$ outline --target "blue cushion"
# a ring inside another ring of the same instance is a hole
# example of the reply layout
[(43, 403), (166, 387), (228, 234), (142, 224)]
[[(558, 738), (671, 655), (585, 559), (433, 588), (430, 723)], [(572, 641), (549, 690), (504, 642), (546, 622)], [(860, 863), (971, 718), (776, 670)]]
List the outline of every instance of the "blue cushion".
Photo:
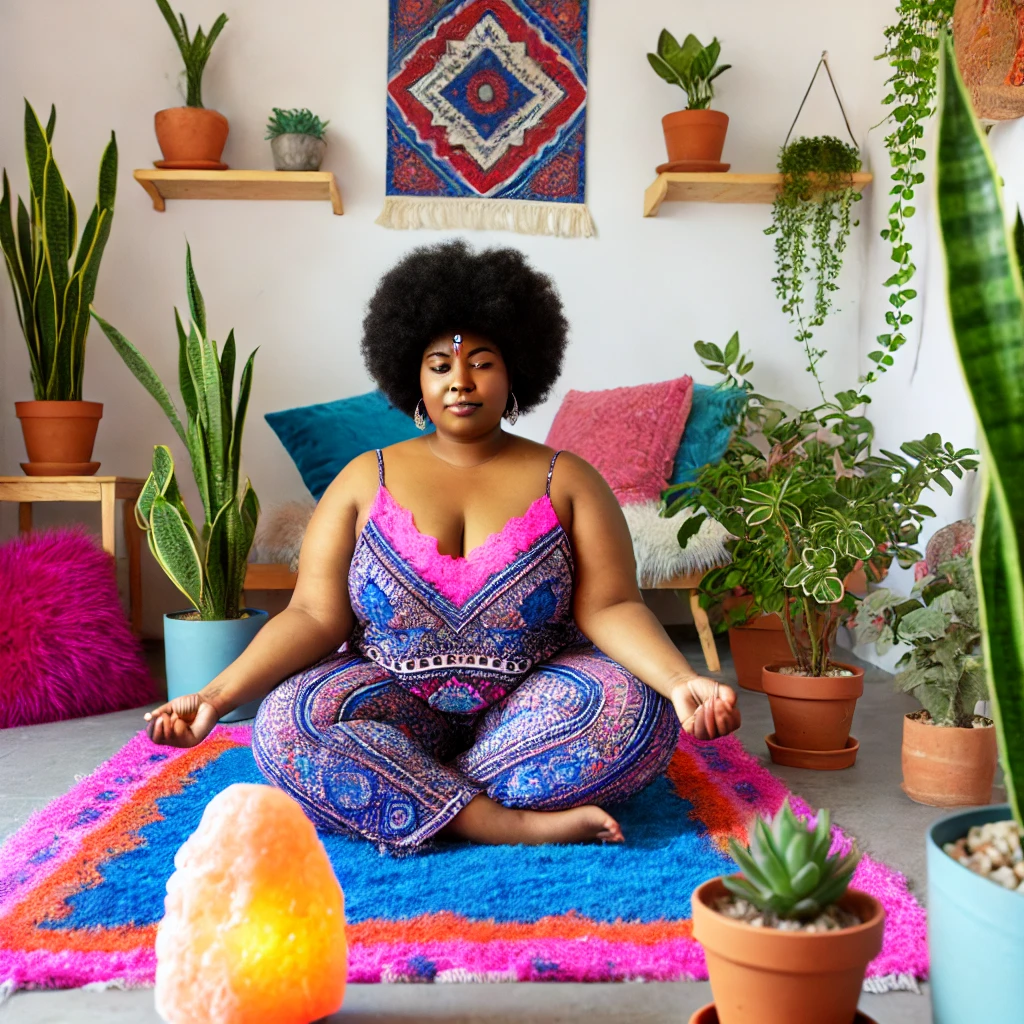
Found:
[(735, 425), (746, 404), (746, 391), (734, 386), (715, 386), (694, 384), (691, 409), (674, 463), (670, 485), (693, 482), (704, 465), (717, 462), (724, 456), (730, 442)]
[(315, 499), (319, 500), (333, 479), (352, 459), (365, 452), (390, 445), (419, 435), (413, 419), (390, 405), (380, 390), (331, 402), (265, 414), (265, 419), (277, 435), (298, 469), (303, 481)]

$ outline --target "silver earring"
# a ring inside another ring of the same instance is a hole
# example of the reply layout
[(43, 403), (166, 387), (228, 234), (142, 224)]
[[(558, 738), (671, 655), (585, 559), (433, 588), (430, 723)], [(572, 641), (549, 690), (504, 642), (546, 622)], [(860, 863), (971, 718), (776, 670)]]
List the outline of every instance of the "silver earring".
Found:
[(422, 399), (420, 399), (416, 406), (413, 419), (418, 430), (422, 431), (425, 429), (426, 425), (425, 405)]
[(511, 409), (506, 412), (507, 419), (510, 425), (515, 425), (518, 419), (520, 414), (517, 400), (514, 393), (510, 392), (513, 404)]

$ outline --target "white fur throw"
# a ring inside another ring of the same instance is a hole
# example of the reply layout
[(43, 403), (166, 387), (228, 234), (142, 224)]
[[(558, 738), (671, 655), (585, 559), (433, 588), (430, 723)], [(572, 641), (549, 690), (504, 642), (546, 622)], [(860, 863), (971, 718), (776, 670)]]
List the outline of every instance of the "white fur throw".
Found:
[[(729, 534), (718, 522), (708, 518), (684, 550), (679, 547), (677, 533), (683, 521), (691, 512), (687, 509), (671, 518), (659, 517), (657, 500), (623, 506), (623, 511), (633, 540), (638, 582), (643, 587), (652, 587), (678, 576), (701, 572), (729, 562), (729, 555), (724, 546)], [(291, 501), (273, 508), (261, 515), (249, 561), (264, 563), (287, 563), (293, 571), (297, 568), (302, 539), (315, 506), (313, 501)]]

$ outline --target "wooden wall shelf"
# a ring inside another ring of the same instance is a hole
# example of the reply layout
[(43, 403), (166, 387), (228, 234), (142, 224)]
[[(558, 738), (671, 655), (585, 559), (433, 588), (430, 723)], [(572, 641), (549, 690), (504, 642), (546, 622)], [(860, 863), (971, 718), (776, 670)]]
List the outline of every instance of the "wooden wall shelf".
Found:
[(163, 213), (166, 200), (186, 199), (277, 200), (330, 201), (335, 215), (343, 215), (341, 196), (333, 173), (325, 171), (307, 172), (285, 172), (258, 170), (231, 170), (217, 171), (195, 170), (171, 170), (143, 168), (134, 171), (134, 177), (152, 198), (154, 209)]
[[(772, 203), (779, 191), (782, 183), (782, 174), (694, 173), (661, 173), (646, 191), (644, 198), (644, 217), (656, 216), (662, 203), (666, 201), (680, 201), (730, 203)], [(852, 175), (853, 186), (861, 192), (874, 178), (870, 173), (859, 172)]]

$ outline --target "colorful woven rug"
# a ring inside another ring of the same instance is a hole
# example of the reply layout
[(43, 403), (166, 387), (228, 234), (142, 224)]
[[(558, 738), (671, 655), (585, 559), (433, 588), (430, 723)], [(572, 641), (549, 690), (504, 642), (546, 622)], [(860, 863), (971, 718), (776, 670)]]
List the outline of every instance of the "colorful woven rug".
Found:
[[(701, 881), (735, 868), (723, 850), (729, 835), (743, 836), (752, 812), (775, 812), (788, 791), (732, 738), (702, 744), (684, 737), (665, 776), (616, 811), (628, 841), (624, 845), (503, 847), (445, 844), (422, 854), (398, 858), (381, 854), (368, 842), (336, 836), (322, 837), (345, 893), (350, 949), (350, 981), (580, 981), (705, 979), (703, 952), (691, 935), (690, 894)], [(142, 733), (65, 795), (37, 813), (0, 849), (0, 994), (23, 988), (153, 984), (155, 968), (154, 938), (176, 849), (195, 830), (208, 799), (233, 782), (263, 782), (249, 749), (249, 726), (220, 727), (202, 744), (188, 751), (157, 747)], [(887, 913), (884, 949), (870, 967), (867, 986), (874, 991), (913, 987), (926, 972), (925, 915), (899, 874), (865, 856), (853, 883), (881, 899)], [(850, 842), (836, 829), (834, 846)], [(799, 814), (809, 810), (796, 799)]]
[(595, 232), (585, 201), (585, 126), (588, 0), (389, 0), (387, 199), (377, 223), (392, 228), (460, 228), (505, 229), (534, 234), (589, 236)]

